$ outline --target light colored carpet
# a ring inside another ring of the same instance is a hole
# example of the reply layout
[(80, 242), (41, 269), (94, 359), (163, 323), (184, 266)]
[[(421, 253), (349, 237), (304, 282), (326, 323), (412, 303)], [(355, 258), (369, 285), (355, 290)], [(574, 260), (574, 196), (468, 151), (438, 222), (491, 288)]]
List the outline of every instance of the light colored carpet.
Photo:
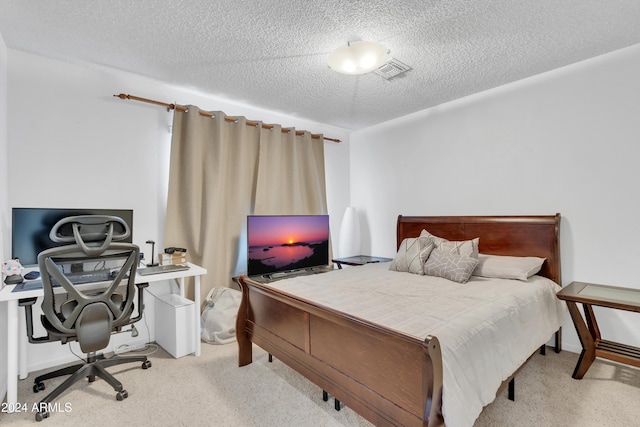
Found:
[[(102, 380), (92, 383), (80, 382), (59, 397), (61, 412), (53, 413), (40, 426), (101, 426), (122, 425), (185, 426), (215, 425), (220, 426), (371, 426), (347, 407), (338, 412), (333, 409), (333, 401), (323, 402), (321, 390), (276, 359), (269, 364), (266, 353), (256, 347), (253, 364), (242, 368), (237, 367), (237, 347), (235, 343), (221, 346), (203, 344), (201, 358), (190, 356), (174, 359), (161, 349), (149, 357), (154, 367), (143, 371), (138, 363), (109, 368), (123, 383), (130, 396), (119, 403), (112, 389)], [(581, 381), (570, 378), (579, 355), (564, 351), (558, 355), (549, 349), (546, 356), (535, 355), (516, 377), (516, 402), (508, 401), (505, 390), (482, 412), (475, 427), (560, 425), (565, 426), (637, 426), (640, 419), (640, 371), (623, 366), (597, 361)], [(33, 379), (38, 373), (32, 373), (27, 380), (19, 381), (19, 401), (27, 406), (25, 412), (10, 414), (0, 413), (0, 425), (34, 425), (33, 404), (45, 394), (32, 392)], [(63, 380), (49, 380), (46, 390), (50, 390)], [(71, 409), (64, 413), (65, 404)]]

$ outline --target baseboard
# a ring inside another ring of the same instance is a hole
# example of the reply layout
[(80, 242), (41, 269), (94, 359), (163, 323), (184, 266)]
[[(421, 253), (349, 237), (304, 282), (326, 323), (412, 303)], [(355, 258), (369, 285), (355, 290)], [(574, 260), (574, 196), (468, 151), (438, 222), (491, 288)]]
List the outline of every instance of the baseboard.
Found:
[(579, 347), (571, 345), (567, 345), (564, 343), (563, 342), (562, 349), (564, 352), (565, 350), (569, 352), (580, 354), (582, 350), (582, 347)]
[(28, 366), (28, 374), (30, 375), (33, 373), (41, 370), (54, 368), (62, 365), (74, 362), (80, 362), (80, 359), (70, 352), (68, 354), (63, 356), (64, 357), (59, 357), (46, 360)]
[(133, 343), (123, 344), (115, 348), (114, 349), (114, 353), (117, 355), (133, 351), (144, 349), (148, 344), (144, 342), (135, 342), (137, 343)]
[[(55, 368), (65, 364), (84, 361), (85, 354), (80, 351), (79, 346), (76, 341), (65, 345), (68, 350), (62, 354), (58, 353), (57, 357), (45, 360), (41, 360), (37, 363), (29, 365), (28, 368), (29, 374), (42, 370)], [(107, 355), (108, 357), (109, 353), (120, 354), (126, 352), (144, 348), (147, 344), (146, 339), (138, 341), (119, 343), (115, 341), (112, 336), (112, 341), (109, 346), (102, 351), (97, 352)], [(76, 354), (72, 353), (70, 346), (73, 345), (73, 350)], [(5, 386), (5, 393), (6, 391), (6, 384)]]

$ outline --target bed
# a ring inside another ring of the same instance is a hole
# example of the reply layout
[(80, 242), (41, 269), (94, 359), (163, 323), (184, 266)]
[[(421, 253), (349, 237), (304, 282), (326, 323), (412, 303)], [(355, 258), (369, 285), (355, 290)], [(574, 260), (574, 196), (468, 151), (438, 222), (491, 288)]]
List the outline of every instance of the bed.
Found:
[[(252, 363), (252, 344), (256, 344), (301, 374), (375, 425), (430, 426), (465, 424), (458, 418), (454, 421), (453, 410), (443, 411), (443, 400), (454, 396), (443, 385), (445, 379), (451, 384), (465, 375), (451, 371), (448, 360), (444, 360), (440, 340), (436, 334), (415, 334), (405, 332), (324, 302), (319, 302), (284, 288), (280, 289), (273, 283), (261, 283), (242, 275), (239, 280), (242, 291), (242, 299), (238, 314), (236, 331), (239, 349), (239, 366)], [(399, 216), (397, 223), (397, 244), (399, 248), (405, 238), (418, 237), (424, 229), (434, 235), (453, 241), (461, 241), (479, 238), (479, 250), (482, 254), (545, 258), (542, 268), (533, 279), (561, 283), (559, 240), (560, 214), (544, 216)], [(323, 283), (338, 281), (340, 276), (362, 274), (363, 281), (375, 282), (373, 274), (388, 275), (388, 267), (380, 265), (365, 270), (365, 266), (333, 271), (320, 275)], [(560, 351), (560, 326), (564, 312), (554, 306), (553, 330), (540, 332), (547, 337), (535, 345), (543, 345), (555, 332), (556, 351)], [(534, 350), (528, 349), (525, 357), (500, 380), (502, 385), (509, 381)], [(420, 280), (407, 273), (398, 273), (398, 281)], [(297, 279), (288, 279), (278, 283), (295, 287)], [(493, 398), (501, 385), (497, 384), (487, 391)], [(486, 340), (487, 352), (496, 351), (491, 340)], [(331, 299), (339, 298), (340, 289), (332, 289)], [(530, 330), (520, 332), (524, 336), (533, 335)], [(308, 278), (304, 283), (320, 279)], [(368, 283), (362, 283), (364, 293)], [(546, 304), (557, 304), (549, 300)]]

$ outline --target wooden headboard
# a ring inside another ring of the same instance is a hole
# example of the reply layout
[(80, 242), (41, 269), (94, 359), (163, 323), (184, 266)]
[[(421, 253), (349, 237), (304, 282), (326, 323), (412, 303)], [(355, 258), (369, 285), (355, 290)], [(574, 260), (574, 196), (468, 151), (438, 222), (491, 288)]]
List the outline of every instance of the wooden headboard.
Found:
[(479, 251), (484, 254), (541, 257), (546, 259), (539, 274), (548, 278), (561, 285), (560, 250), (559, 246), (560, 228), (560, 214), (545, 216), (399, 216), (397, 223), (397, 246), (407, 237), (417, 237), (424, 228), (432, 234), (450, 240), (468, 240), (479, 237)]

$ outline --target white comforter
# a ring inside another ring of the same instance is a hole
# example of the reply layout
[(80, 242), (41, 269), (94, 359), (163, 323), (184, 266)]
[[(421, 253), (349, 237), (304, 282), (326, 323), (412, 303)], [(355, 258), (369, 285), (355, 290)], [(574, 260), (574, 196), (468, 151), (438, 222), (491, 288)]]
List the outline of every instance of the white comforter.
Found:
[(270, 286), (383, 326), (423, 339), (430, 335), (436, 336), (441, 344), (443, 363), (443, 413), (448, 427), (468, 427), (472, 425), (484, 407), (493, 401), (500, 385), (537, 349), (549, 340), (562, 324), (567, 312), (565, 303), (557, 299), (555, 293), (561, 288), (550, 280), (536, 275), (525, 281), (472, 277), (469, 282), (462, 284), (434, 277), (390, 271), (388, 262), (333, 271), (329, 273), (291, 278), (271, 283)]

